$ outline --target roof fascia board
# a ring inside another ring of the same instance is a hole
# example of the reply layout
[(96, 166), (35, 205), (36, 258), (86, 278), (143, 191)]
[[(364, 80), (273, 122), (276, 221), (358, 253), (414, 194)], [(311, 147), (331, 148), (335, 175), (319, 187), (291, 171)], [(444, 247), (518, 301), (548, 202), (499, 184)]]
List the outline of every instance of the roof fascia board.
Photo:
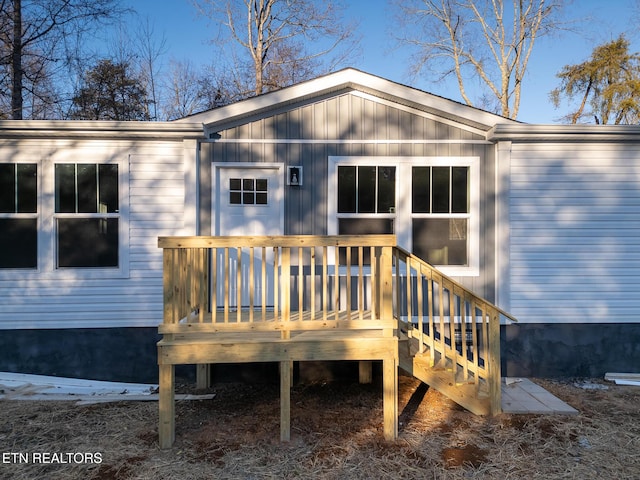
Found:
[(241, 101), (222, 107), (188, 117), (179, 121), (197, 121), (206, 124), (209, 131), (216, 131), (219, 125), (226, 126), (228, 122), (254, 115), (309, 98), (314, 98), (347, 89), (357, 90), (417, 108), (419, 107), (437, 115), (443, 115), (452, 120), (486, 131), (497, 123), (514, 122), (506, 118), (404, 85), (354, 69), (348, 68), (325, 76)]
[(188, 138), (204, 138), (204, 129), (201, 123), (187, 122), (140, 122), (132, 121), (128, 122), (106, 121), (22, 120), (2, 120), (0, 124), (0, 138), (83, 138), (122, 139), (126, 138), (180, 140)]
[(541, 125), (515, 124), (497, 124), (490, 130), (487, 139), (494, 142), (503, 141), (522, 142), (567, 142), (584, 141), (621, 142), (640, 142), (640, 126), (636, 125)]

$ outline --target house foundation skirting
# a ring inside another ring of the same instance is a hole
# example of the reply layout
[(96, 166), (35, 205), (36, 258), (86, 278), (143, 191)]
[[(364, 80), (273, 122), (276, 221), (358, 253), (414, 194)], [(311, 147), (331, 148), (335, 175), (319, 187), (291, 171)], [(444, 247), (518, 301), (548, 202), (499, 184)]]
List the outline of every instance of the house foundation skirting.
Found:
[[(156, 342), (160, 339), (156, 327), (140, 328), (13, 330), (0, 330), (0, 371), (84, 378), (99, 380), (144, 383), (157, 383), (158, 379)], [(516, 377), (601, 377), (608, 372), (637, 372), (640, 365), (640, 324), (521, 324), (502, 326), (501, 347), (503, 376)], [(305, 375), (301, 370), (300, 380), (317, 381), (320, 374), (335, 379), (334, 364), (315, 365), (313, 370)], [(238, 376), (233, 365), (213, 374), (214, 380), (231, 382), (233, 378), (252, 379), (249, 371)], [(189, 365), (178, 367), (175, 375), (195, 380), (195, 369)], [(356, 371), (357, 366), (341, 365)], [(277, 382), (277, 373), (270, 377)], [(252, 367), (244, 364), (244, 370)]]
[(109, 381), (144, 383), (158, 383), (156, 342), (160, 339), (156, 327), (144, 328), (53, 329), (15, 330), (0, 330), (0, 371), (46, 375)]
[(502, 375), (509, 377), (537, 377), (542, 378), (565, 377), (601, 377), (608, 372), (637, 372), (640, 368), (640, 323), (598, 324), (533, 324), (521, 323), (501, 327)]

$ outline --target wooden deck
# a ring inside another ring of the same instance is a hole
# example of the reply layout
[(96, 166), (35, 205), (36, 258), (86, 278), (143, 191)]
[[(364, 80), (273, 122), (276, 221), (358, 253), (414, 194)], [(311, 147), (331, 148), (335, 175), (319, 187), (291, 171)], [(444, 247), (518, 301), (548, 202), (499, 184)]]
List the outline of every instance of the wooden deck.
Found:
[(397, 372), (400, 367), (447, 394), (467, 408), (482, 414), (500, 411), (499, 326), (501, 311), (444, 276), (427, 264), (396, 247), (394, 235), (372, 236), (190, 237), (159, 238), (159, 246), (164, 249), (164, 319), (158, 330), (164, 336), (158, 344), (158, 359), (160, 376), (160, 446), (166, 449), (173, 444), (175, 433), (174, 390), (174, 365), (197, 364), (199, 384), (204, 387), (210, 378), (208, 364), (224, 363), (278, 362), (280, 366), (281, 398), (281, 441), (290, 439), (290, 393), (293, 361), (352, 360), (361, 361), (361, 382), (371, 379), (371, 360), (383, 363), (383, 414), (385, 439), (397, 438)]

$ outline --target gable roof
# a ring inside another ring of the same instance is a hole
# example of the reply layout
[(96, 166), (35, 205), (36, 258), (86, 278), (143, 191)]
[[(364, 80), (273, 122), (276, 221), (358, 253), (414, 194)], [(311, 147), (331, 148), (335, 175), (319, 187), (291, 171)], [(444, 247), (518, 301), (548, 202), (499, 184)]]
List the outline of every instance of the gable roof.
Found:
[(343, 70), (278, 90), (253, 97), (228, 105), (186, 117), (175, 122), (203, 123), (207, 132), (216, 132), (250, 117), (267, 115), (270, 111), (274, 111), (303, 102), (310, 102), (315, 99), (354, 90), (430, 113), (437, 116), (487, 132), (498, 123), (516, 123), (515, 121), (420, 90), (351, 68)]

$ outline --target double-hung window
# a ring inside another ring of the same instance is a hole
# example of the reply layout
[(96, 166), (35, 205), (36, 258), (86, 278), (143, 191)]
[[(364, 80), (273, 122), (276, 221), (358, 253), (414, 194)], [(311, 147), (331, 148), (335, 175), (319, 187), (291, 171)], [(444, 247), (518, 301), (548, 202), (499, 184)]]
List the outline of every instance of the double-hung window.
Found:
[(411, 175), (412, 183), (411, 189), (412, 225), (412, 252), (433, 265), (446, 265), (467, 266), (469, 262), (468, 239), (470, 212), (469, 189), (469, 166), (413, 166)]
[(115, 267), (119, 267), (119, 241), (120, 213), (118, 183), (118, 164), (57, 163), (54, 167), (55, 185), (55, 202), (56, 268)]
[(35, 163), (2, 163), (0, 167), (0, 268), (36, 269), (38, 265), (38, 176), (38, 169)]
[(338, 167), (337, 203), (338, 217), (338, 233), (350, 235), (357, 234), (388, 234), (393, 233), (396, 205), (396, 166), (358, 165), (342, 165)]
[(477, 275), (479, 270), (479, 157), (329, 157), (329, 190), (328, 233), (346, 235), (383, 234), (395, 234), (399, 245), (449, 274), (465, 276)]
[[(396, 212), (396, 166), (358, 165), (340, 165), (337, 170), (337, 191), (338, 233), (342, 235), (385, 234), (392, 234), (394, 230), (394, 224)], [(363, 254), (363, 262), (368, 265), (370, 261), (370, 253), (367, 249)], [(352, 263), (357, 263), (357, 256), (352, 256)], [(343, 263), (347, 258), (340, 258)]]

